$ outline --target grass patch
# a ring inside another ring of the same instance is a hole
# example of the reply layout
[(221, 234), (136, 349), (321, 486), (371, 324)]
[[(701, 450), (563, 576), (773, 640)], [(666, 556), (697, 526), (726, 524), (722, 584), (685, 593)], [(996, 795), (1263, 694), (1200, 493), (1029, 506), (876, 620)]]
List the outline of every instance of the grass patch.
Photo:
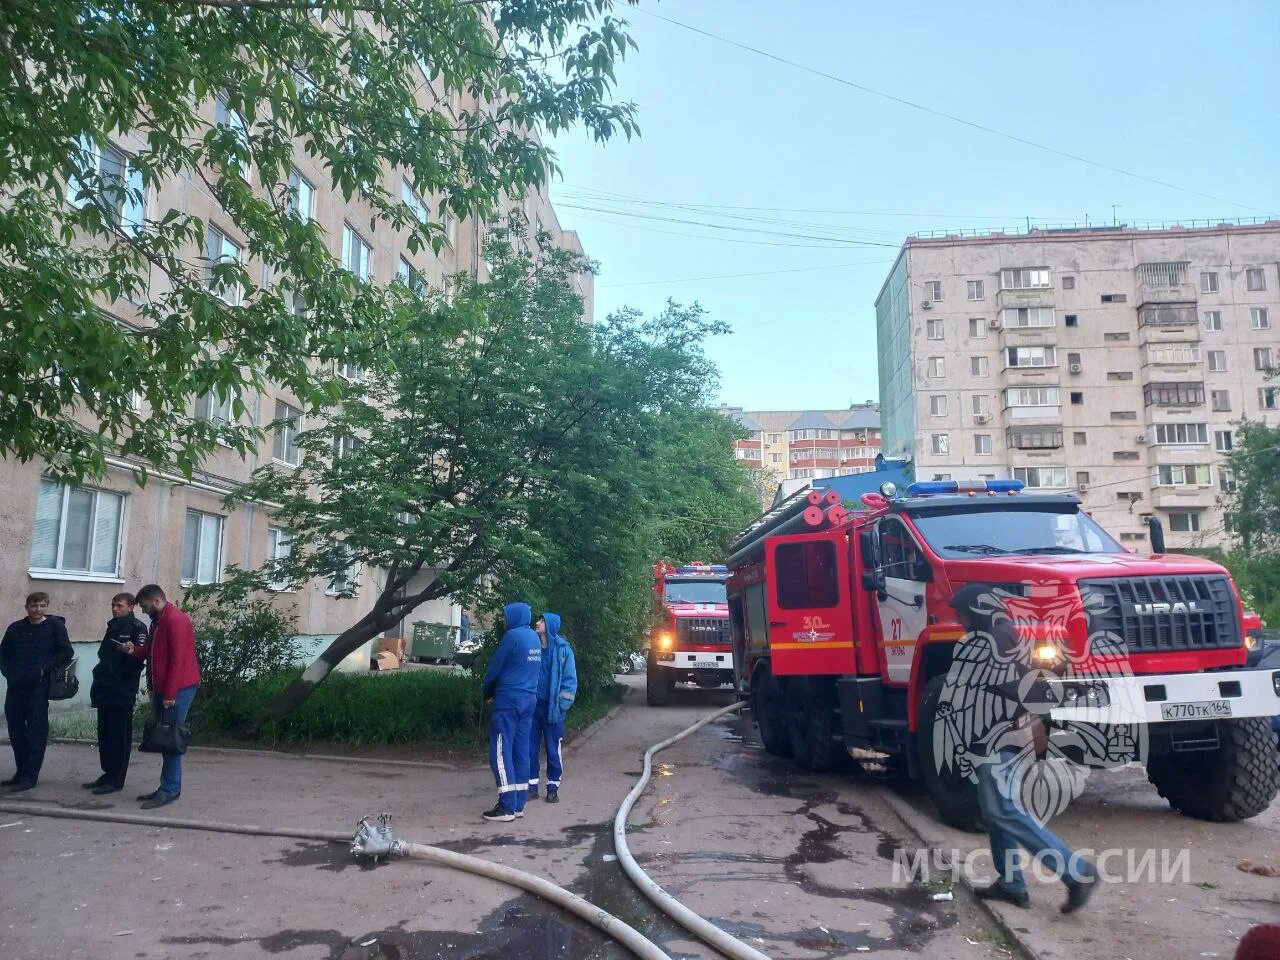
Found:
[(73, 712), (51, 714), (49, 718), (49, 738), (96, 740), (97, 736), (97, 714), (93, 709)]

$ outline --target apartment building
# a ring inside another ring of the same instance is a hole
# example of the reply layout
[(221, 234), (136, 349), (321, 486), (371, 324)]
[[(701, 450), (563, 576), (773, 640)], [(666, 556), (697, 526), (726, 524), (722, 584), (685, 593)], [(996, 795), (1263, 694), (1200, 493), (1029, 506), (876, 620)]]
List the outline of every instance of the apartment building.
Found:
[(1219, 497), (1233, 482), (1223, 456), (1232, 449), (1234, 424), (1243, 418), (1276, 422), (1280, 415), (1280, 380), (1267, 379), (1280, 357), (1280, 221), (1190, 227), (1033, 229), (1024, 234), (948, 235), (909, 238), (876, 299), (881, 401), (886, 456), (911, 456), (919, 479), (1015, 477), (1033, 489), (1076, 493), (1100, 522), (1123, 542), (1140, 549), (1147, 539), (1145, 516), (1162, 518), (1171, 548), (1220, 544), (1225, 539)]
[(775, 484), (788, 479), (804, 479), (846, 475), (874, 470), (876, 456), (880, 451), (880, 418), (877, 404), (869, 403), (838, 410), (747, 411), (737, 407), (721, 407), (721, 413), (734, 418), (751, 436), (735, 443), (737, 457), (749, 466), (759, 469)]
[[(21, 616), (24, 595), (40, 589), (52, 595), (50, 612), (65, 617), (71, 639), (79, 644), (100, 641), (113, 594), (155, 581), (177, 596), (181, 585), (218, 581), (229, 564), (252, 569), (289, 551), (289, 532), (273, 523), (270, 509), (252, 503), (228, 509), (222, 500), (263, 463), (297, 464), (297, 433), (307, 425), (297, 398), (280, 389), (244, 399), (248, 417), (258, 426), (294, 414), (296, 425), (268, 434), (255, 452), (243, 459), (230, 449), (218, 449), (188, 481), (176, 473), (154, 475), (144, 488), (135, 485), (126, 459), (113, 459), (108, 477), (87, 487), (62, 486), (44, 477), (41, 464), (0, 459), (0, 485), (6, 492), (6, 506), (0, 518), (6, 548), (0, 556), (0, 606), (12, 620)], [(437, 255), (429, 247), (413, 253), (402, 234), (383, 223), (374, 228), (367, 203), (357, 196), (348, 201), (330, 186), (328, 176), (317, 160), (298, 149), (293, 178), (300, 210), (325, 230), (332, 254), (359, 278), (386, 284), (398, 277), (439, 289), (449, 276), (465, 271), (484, 278), (483, 225), (471, 219), (447, 220), (448, 242)], [(333, 582), (312, 582), (277, 592), (277, 601), (296, 615), (305, 651), (319, 650), (371, 607), (384, 572), (355, 566)], [(197, 176), (184, 176), (161, 184), (146, 195), (145, 208), (124, 211), (129, 218), (160, 218), (170, 209), (196, 215), (210, 226), (206, 247), (190, 256), (239, 260), (247, 256), (247, 245)], [(540, 230), (571, 251), (583, 251), (577, 233), (562, 229), (545, 187), (522, 200), (531, 238)], [(435, 215), (436, 198), (417, 196), (402, 172), (387, 165), (382, 172), (383, 186), (426, 217)], [(417, 608), (408, 619), (458, 625), (460, 608), (442, 599)], [(141, 140), (125, 136), (113, 140), (102, 155), (128, 174), (131, 155), (144, 147)], [(456, 112), (459, 98), (444, 94), (424, 72), (421, 88), (422, 107)], [(196, 403), (196, 416), (231, 418), (231, 399), (204, 397)], [(102, 305), (105, 311), (127, 322), (138, 322), (134, 305), (124, 300)], [(573, 279), (591, 320), (593, 277), (588, 271)], [(209, 123), (235, 122), (224, 103), (210, 100), (203, 110)], [(79, 652), (84, 691), (95, 657), (88, 647)], [(368, 650), (355, 652), (346, 667), (367, 669)], [(343, 365), (335, 373), (353, 380), (364, 376), (359, 368)], [(409, 636), (412, 624), (402, 623), (387, 634)], [(338, 596), (354, 585), (355, 597)]]

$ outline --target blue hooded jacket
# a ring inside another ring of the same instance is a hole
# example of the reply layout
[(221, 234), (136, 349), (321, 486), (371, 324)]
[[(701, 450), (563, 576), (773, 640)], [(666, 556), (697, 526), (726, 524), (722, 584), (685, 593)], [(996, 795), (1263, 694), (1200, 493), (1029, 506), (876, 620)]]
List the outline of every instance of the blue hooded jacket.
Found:
[(516, 602), (504, 606), (507, 628), (488, 667), (483, 682), (483, 696), (495, 698), (495, 708), (523, 700), (530, 701), (535, 698), (543, 652), (540, 639), (531, 627), (531, 608), (524, 602)]
[(573, 652), (567, 640), (559, 634), (561, 619), (558, 614), (544, 611), (543, 618), (546, 628), (547, 646), (543, 653), (549, 664), (549, 675), (547, 711), (547, 722), (554, 725), (562, 723), (576, 696), (577, 685), (576, 664)]

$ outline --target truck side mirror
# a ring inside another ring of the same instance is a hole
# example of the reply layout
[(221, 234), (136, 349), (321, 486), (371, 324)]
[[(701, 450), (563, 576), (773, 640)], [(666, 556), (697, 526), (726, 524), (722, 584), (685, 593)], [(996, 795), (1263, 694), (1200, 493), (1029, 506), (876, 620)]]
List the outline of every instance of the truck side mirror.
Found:
[(872, 571), (880, 566), (878, 540), (873, 529), (865, 529), (859, 535), (859, 542), (862, 565), (865, 571)]

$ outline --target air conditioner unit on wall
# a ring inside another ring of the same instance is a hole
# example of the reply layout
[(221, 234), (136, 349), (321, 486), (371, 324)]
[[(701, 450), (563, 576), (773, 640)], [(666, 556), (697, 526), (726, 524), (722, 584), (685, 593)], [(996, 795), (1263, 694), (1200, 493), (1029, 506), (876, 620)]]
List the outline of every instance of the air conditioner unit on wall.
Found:
[(988, 327), (991, 329), (1000, 329), (1001, 325), (1001, 322), (999, 318), (992, 318), (988, 320)]
[(933, 307), (933, 301), (929, 300), (923, 300), (921, 303), (921, 308), (925, 310), (931, 310)]
[(1136, 437), (1135, 442), (1140, 445), (1144, 445), (1150, 442), (1148, 436), (1144, 434)]
[(1089, 483), (1079, 483), (1077, 487), (1078, 492), (1082, 493), (1086, 492), (1089, 488)]
[(990, 422), (991, 418), (990, 414), (981, 413), (983, 414), (974, 414), (974, 423), (983, 424)]
[(1068, 369), (1071, 374), (1080, 374), (1083, 368), (1081, 363), (1070, 363)]

